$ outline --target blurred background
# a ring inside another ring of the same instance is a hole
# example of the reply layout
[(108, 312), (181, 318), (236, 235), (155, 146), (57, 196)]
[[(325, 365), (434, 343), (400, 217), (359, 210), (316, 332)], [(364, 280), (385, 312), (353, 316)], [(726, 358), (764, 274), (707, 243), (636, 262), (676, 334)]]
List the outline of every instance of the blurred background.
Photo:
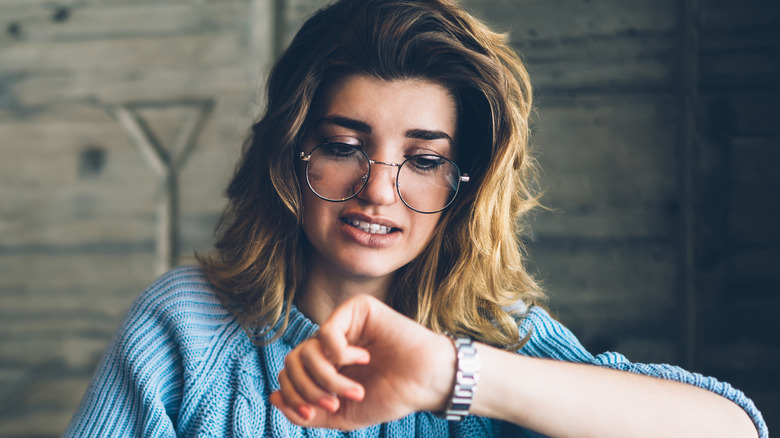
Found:
[[(772, 428), (780, 427), (780, 323), (780, 67), (780, 5), (773, 0), (462, 0), (463, 6), (508, 36), (526, 62), (536, 89), (533, 142), (542, 170), (545, 210), (535, 214), (528, 236), (531, 265), (550, 293), (549, 308), (593, 351), (618, 350), (634, 361), (672, 363), (731, 382), (754, 399)], [(0, 437), (56, 437), (62, 433), (83, 394), (98, 359), (132, 301), (170, 264), (191, 263), (193, 250), (207, 251), (213, 242), (212, 228), (225, 202), (222, 195), (248, 128), (260, 109), (262, 77), (306, 16), (327, 2), (314, 0), (0, 0)]]

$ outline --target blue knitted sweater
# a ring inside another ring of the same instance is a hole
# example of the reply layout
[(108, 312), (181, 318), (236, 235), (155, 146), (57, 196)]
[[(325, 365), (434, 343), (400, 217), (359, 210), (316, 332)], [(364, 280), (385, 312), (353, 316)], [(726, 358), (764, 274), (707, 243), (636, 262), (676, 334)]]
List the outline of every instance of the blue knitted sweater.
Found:
[[(278, 341), (263, 347), (255, 346), (234, 317), (219, 301), (212, 286), (199, 267), (178, 267), (157, 280), (133, 305), (120, 329), (110, 344), (66, 433), (66, 437), (311, 437), (440, 437), (539, 436), (517, 426), (486, 418), (471, 416), (459, 423), (448, 423), (426, 412), (415, 413), (399, 420), (347, 433), (333, 430), (302, 428), (291, 423), (268, 402), (270, 393), (278, 388), (277, 376), (289, 351), (316, 331), (317, 326), (296, 309), (292, 309), (289, 326)], [(765, 423), (751, 400), (728, 384), (669, 365), (646, 365), (630, 363), (623, 355), (607, 353), (592, 357), (570, 332), (539, 307), (531, 307), (519, 325), (521, 336), (531, 332), (530, 341), (518, 352), (525, 355), (592, 364), (689, 383), (713, 391), (736, 402), (750, 415), (763, 438), (769, 438)]]

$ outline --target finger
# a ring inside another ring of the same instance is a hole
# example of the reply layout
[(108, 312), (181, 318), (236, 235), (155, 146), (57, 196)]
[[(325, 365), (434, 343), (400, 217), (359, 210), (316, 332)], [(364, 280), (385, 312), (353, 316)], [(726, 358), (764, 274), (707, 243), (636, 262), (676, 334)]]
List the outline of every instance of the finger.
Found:
[(310, 421), (314, 416), (315, 412), (313, 406), (305, 401), (296, 390), (289, 377), (286, 369), (283, 369), (279, 374), (278, 378), (280, 385), (280, 390), (278, 391), (285, 405), (294, 411), (299, 418), (304, 421)]
[(320, 328), (317, 337), (321, 342), (326, 356), (338, 367), (348, 363), (350, 358), (344, 356), (350, 353), (348, 346), (359, 340), (359, 333), (363, 333), (363, 329), (371, 311), (372, 302), (370, 297), (362, 295), (349, 300), (337, 308)]
[(364, 348), (353, 346), (347, 346), (342, 353), (340, 362), (336, 365), (339, 367), (350, 365), (364, 365), (370, 363), (370, 355), (369, 351)]
[(339, 409), (339, 400), (332, 394), (338, 391), (333, 390), (334, 382), (342, 378), (330, 362), (323, 356), (316, 340), (311, 340), (308, 345), (302, 347), (299, 352), (288, 355), (285, 361), (285, 376), (300, 397), (308, 403), (318, 405), (327, 410), (334, 412)]
[[(311, 410), (304, 409), (302, 412), (298, 412), (295, 408), (287, 404), (286, 403), (283, 396), (279, 390), (271, 393), (269, 401), (286, 416), (289, 420), (295, 424), (303, 426), (309, 425), (309, 422), (315, 418), (316, 414), (313, 409)], [(301, 415), (302, 413), (306, 415)]]
[[(317, 397), (320, 406), (334, 413), (338, 408), (338, 399), (330, 394), (341, 395), (358, 401), (362, 400), (364, 393), (362, 385), (340, 373), (324, 356), (319, 349), (309, 349), (301, 352), (301, 360), (304, 370), (319, 387), (315, 388), (323, 393), (313, 392), (303, 396), (310, 401)], [(351, 347), (345, 357), (352, 356), (361, 361), (368, 360), (368, 353), (362, 349)], [(291, 370), (291, 380), (295, 381), (299, 377), (292, 374), (293, 370)], [(302, 388), (301, 392), (312, 390), (311, 388)]]
[(370, 362), (370, 354), (368, 350), (359, 346), (348, 345), (346, 338), (341, 334), (326, 331), (318, 334), (321, 349), (325, 358), (337, 368), (349, 365), (363, 365)]

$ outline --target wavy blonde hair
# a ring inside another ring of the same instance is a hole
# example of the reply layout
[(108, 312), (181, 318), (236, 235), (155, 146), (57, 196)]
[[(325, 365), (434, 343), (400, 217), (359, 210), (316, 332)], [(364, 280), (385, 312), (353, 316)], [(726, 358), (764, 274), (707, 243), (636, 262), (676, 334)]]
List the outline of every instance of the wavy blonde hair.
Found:
[(520, 301), (531, 305), (544, 297), (539, 287), (524, 266), (524, 249), (519, 239), (526, 213), (538, 204), (534, 185), (535, 165), (528, 153), (529, 131), (528, 120), (532, 107), (531, 86), (524, 66), (502, 35), (494, 32), (448, 0), (342, 0), (316, 13), (305, 23), (272, 70), (268, 83), (266, 112), (254, 127), (227, 193), (229, 203), (218, 224), (216, 252), (199, 258), (222, 301), (261, 342), (269, 342), (284, 333), (292, 304), (306, 274), (303, 251), (301, 188), (296, 177), (295, 155), (312, 102), (332, 83), (348, 75), (361, 74), (387, 80), (422, 79), (443, 85), (453, 93), (459, 103), (458, 162), (473, 177), (442, 216), (433, 237), (421, 254), (397, 273), (389, 302), (394, 308), (435, 331), (466, 333), (485, 343), (509, 349), (519, 347), (516, 315), (509, 307)]

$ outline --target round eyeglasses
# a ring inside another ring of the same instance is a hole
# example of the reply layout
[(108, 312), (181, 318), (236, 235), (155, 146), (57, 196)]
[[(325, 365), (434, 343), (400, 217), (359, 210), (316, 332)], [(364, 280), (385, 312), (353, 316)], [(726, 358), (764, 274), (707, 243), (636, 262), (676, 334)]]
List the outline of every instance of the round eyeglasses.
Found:
[(306, 178), (308, 186), (315, 195), (326, 201), (341, 202), (355, 197), (367, 184), (371, 171), (371, 164), (398, 167), (395, 183), (400, 199), (407, 207), (419, 213), (430, 214), (442, 211), (452, 203), (459, 189), (461, 182), (468, 182), (470, 178), (467, 174), (462, 174), (455, 163), (444, 157), (432, 154), (425, 154), (408, 157), (400, 164), (371, 160), (362, 148), (353, 145), (335, 142), (326, 142), (313, 149), (309, 156), (300, 151), (299, 158), (306, 163)]

